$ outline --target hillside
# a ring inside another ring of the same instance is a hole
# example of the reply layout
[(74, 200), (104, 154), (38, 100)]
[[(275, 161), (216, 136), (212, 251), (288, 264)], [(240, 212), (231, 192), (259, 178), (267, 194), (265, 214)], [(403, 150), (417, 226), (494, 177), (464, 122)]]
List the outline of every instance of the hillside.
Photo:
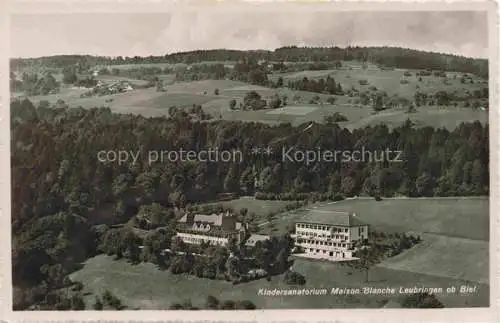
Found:
[(249, 58), (257, 60), (298, 62), (317, 61), (323, 62), (339, 60), (364, 60), (385, 66), (392, 67), (425, 69), (426, 68), (448, 70), (475, 74), (482, 77), (486, 77), (488, 73), (488, 62), (484, 59), (475, 59), (446, 54), (421, 51), (403, 48), (383, 47), (353, 47), (343, 48), (335, 47), (331, 48), (311, 47), (304, 48), (294, 46), (279, 48), (273, 51), (258, 50), (254, 51), (246, 51), (219, 49), (213, 50), (201, 50), (169, 54), (164, 56), (134, 57), (120, 57), (116, 58), (75, 55), (69, 55), (24, 59), (11, 59), (11, 69), (17, 69), (31, 65), (38, 64), (48, 67), (55, 67), (59, 68), (84, 61), (90, 65), (138, 64), (149, 63), (190, 63), (204, 61), (237, 61)]

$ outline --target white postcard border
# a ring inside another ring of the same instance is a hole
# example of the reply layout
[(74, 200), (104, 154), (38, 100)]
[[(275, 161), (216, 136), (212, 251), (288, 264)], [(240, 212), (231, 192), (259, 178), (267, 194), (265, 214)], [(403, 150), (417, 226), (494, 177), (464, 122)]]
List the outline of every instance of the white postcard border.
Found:
[[(2, 42), (0, 49), (0, 219), (0, 226), (4, 229), (1, 236), (0, 259), (0, 319), (9, 322), (32, 321), (140, 321), (225, 322), (338, 322), (499, 322), (499, 285), (500, 269), (498, 261), (500, 248), (499, 189), (500, 178), (499, 167), (499, 119), (500, 115), (498, 87), (498, 77), (499, 73), (498, 54), (498, 3), (490, 1), (383, 1), (372, 2), (352, 1), (305, 1), (301, 3), (261, 1), (254, 5), (240, 1), (219, 1), (213, 0), (185, 1), (153, 0), (149, 1), (133, 0), (96, 1), (92, 0), (28, 1), (0, 1), (0, 31)], [(489, 111), (490, 135), (490, 308), (446, 309), (434, 310), (386, 309), (279, 310), (227, 311), (100, 311), (63, 312), (49, 311), (38, 312), (32, 311), (12, 311), (10, 210), (10, 129), (8, 60), (10, 53), (9, 15), (13, 13), (57, 13), (88, 12), (153, 12), (175, 10), (244, 10), (243, 6), (255, 10), (345, 10), (370, 10), (385, 11), (408, 10), (487, 10), (489, 22), (489, 67), (490, 107)]]

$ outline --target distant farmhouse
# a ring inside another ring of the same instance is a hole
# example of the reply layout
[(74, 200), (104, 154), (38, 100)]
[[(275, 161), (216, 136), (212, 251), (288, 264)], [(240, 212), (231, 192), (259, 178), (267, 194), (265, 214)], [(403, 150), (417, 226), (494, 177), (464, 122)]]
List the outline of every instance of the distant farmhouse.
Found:
[(182, 239), (185, 243), (194, 244), (209, 243), (213, 245), (219, 245), (224, 246), (228, 245), (231, 239), (235, 239), (236, 243), (240, 243), (244, 240), (247, 230), (247, 228), (241, 223), (237, 221), (236, 217), (228, 212), (224, 213), (207, 215), (199, 214), (185, 214), (178, 222), (176, 236)]
[(304, 256), (312, 258), (317, 258), (333, 260), (346, 260), (353, 258), (353, 254), (356, 250), (355, 244), (368, 238), (368, 226), (360, 221), (354, 213), (343, 212), (313, 211), (307, 219), (296, 223), (295, 226), (295, 246), (301, 247), (304, 251)]

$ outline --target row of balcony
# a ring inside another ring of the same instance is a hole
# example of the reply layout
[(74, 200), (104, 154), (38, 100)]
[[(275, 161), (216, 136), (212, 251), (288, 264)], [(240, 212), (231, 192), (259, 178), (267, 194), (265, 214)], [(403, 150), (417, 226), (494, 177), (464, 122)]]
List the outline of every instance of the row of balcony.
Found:
[(297, 232), (295, 236), (297, 237), (310, 238), (322, 240), (348, 240), (350, 236), (346, 235), (307, 235), (303, 233), (305, 232)]
[(344, 248), (348, 248), (352, 245), (349, 243), (345, 243), (325, 242), (321, 242), (317, 241), (311, 242), (307, 242), (307, 240), (297, 240), (296, 243), (297, 245), (310, 246), (323, 246)]

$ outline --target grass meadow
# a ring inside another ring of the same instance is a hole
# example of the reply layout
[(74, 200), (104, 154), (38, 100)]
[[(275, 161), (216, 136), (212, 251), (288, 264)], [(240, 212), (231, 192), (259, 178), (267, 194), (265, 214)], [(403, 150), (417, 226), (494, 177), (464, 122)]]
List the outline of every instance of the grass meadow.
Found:
[(396, 198), (392, 199), (388, 198), (378, 202), (371, 198), (356, 198), (335, 203), (331, 202), (307, 206), (299, 212), (285, 214), (275, 221), (275, 226), (281, 230), (286, 230), (287, 225), (301, 219), (307, 219), (309, 213), (317, 210), (324, 211), (333, 210), (354, 212), (363, 221), (367, 223), (374, 229), (389, 232), (412, 232), (427, 233), (460, 238), (489, 241), (489, 202), (487, 198)]
[(287, 205), (295, 203), (290, 201), (268, 200), (257, 200), (252, 197), (238, 197), (240, 198), (228, 201), (222, 201), (215, 204), (222, 204), (223, 206), (232, 208), (234, 211), (239, 212), (241, 208), (246, 208), (250, 214), (253, 212), (258, 216), (264, 216), (271, 212), (277, 212), (285, 207)]
[[(457, 293), (444, 293), (436, 296), (448, 307), (472, 307), (489, 306), (488, 265), (488, 198), (450, 198), (436, 199), (428, 198), (423, 199), (387, 199), (377, 202), (372, 199), (357, 199), (338, 202), (318, 203), (304, 207), (300, 212), (286, 212), (277, 216), (274, 225), (281, 230), (298, 218), (307, 218), (307, 214), (316, 210), (347, 210), (355, 212), (360, 219), (367, 222), (376, 230), (399, 232), (409, 232), (421, 235), (423, 242), (406, 252), (385, 261), (370, 270), (368, 282), (364, 282), (364, 273), (343, 266), (337, 263), (296, 259), (292, 268), (306, 276), (306, 285), (298, 288), (325, 288), (329, 291), (335, 287), (373, 287), (377, 288), (422, 287), (445, 288), (455, 286)], [(325, 308), (380, 308), (388, 301), (400, 299), (401, 295), (339, 295), (313, 296), (258, 296), (259, 289), (285, 289), (294, 288), (285, 283), (282, 276), (274, 276), (271, 281), (260, 280), (238, 285), (222, 281), (202, 279), (185, 275), (174, 276), (168, 271), (163, 271), (150, 264), (131, 265), (124, 260), (117, 261), (108, 256), (100, 255), (87, 261), (82, 269), (72, 274), (72, 280), (83, 281), (89, 304), (94, 300), (93, 295), (108, 289), (117, 295), (130, 309), (165, 309), (173, 303), (189, 299), (196, 306), (202, 306), (208, 294), (223, 299), (249, 299), (260, 308), (274, 309)], [(233, 201), (223, 202), (237, 210), (241, 207), (246, 207), (252, 212), (277, 208), (275, 201), (264, 201), (241, 198)], [(457, 291), (461, 285), (477, 286), (477, 293), (461, 294)]]
[[(452, 130), (462, 122), (477, 120), (483, 123), (488, 122), (488, 111), (474, 110), (470, 108), (426, 106), (417, 108), (416, 113), (409, 113), (404, 109), (393, 108), (375, 114), (370, 106), (363, 107), (356, 103), (357, 99), (344, 96), (336, 96), (337, 101), (333, 105), (325, 102), (331, 95), (302, 91), (295, 91), (286, 87), (275, 89), (229, 80), (208, 80), (188, 82), (175, 82), (175, 74), (166, 74), (158, 76), (164, 81), (166, 92), (158, 92), (154, 89), (141, 89), (130, 92), (99, 97), (79, 98), (85, 90), (67, 87), (61, 88), (61, 93), (44, 96), (29, 97), (35, 104), (44, 99), (54, 104), (60, 98), (72, 106), (80, 106), (87, 108), (109, 106), (114, 112), (140, 114), (147, 117), (168, 115), (168, 107), (175, 106), (185, 108), (200, 104), (206, 113), (211, 114), (215, 121), (219, 119), (266, 123), (271, 124), (288, 123), (298, 125), (309, 122), (324, 122), (324, 117), (337, 112), (345, 116), (348, 120), (338, 124), (350, 130), (362, 127), (385, 124), (391, 128), (402, 125), (408, 118), (417, 126), (443, 127)], [(443, 77), (429, 76), (418, 77), (415, 70), (405, 70), (401, 69), (387, 70), (371, 65), (366, 69), (362, 69), (359, 62), (344, 62), (344, 66), (338, 69), (315, 71), (308, 70), (298, 72), (274, 73), (269, 76), (273, 81), (282, 76), (285, 82), (305, 78), (316, 79), (331, 76), (346, 90), (353, 88), (363, 91), (371, 91), (373, 86), (378, 90), (386, 91), (390, 95), (396, 94), (411, 99), (416, 91), (431, 93), (441, 90), (463, 93), (484, 87), (482, 80), (474, 79), (474, 84), (462, 84), (460, 81), (461, 73), (447, 73), (446, 84)], [(255, 91), (267, 100), (276, 94), (287, 97), (287, 107), (280, 110), (267, 110), (251, 111), (231, 110), (228, 102), (233, 98), (239, 106), (248, 91)], [(156, 66), (165, 67), (185, 66), (185, 64), (139, 64), (112, 66), (121, 69)], [(113, 76), (97, 76), (104, 81), (126, 80), (142, 85), (145, 81)], [(314, 97), (320, 97), (321, 104), (310, 103)], [(368, 85), (360, 85), (359, 80), (368, 80)], [(231, 65), (234, 62), (213, 62)], [(407, 80), (408, 84), (401, 84), (400, 80)], [(412, 76), (404, 76), (405, 72), (410, 72)], [(216, 89), (220, 90), (218, 96), (214, 93)]]

